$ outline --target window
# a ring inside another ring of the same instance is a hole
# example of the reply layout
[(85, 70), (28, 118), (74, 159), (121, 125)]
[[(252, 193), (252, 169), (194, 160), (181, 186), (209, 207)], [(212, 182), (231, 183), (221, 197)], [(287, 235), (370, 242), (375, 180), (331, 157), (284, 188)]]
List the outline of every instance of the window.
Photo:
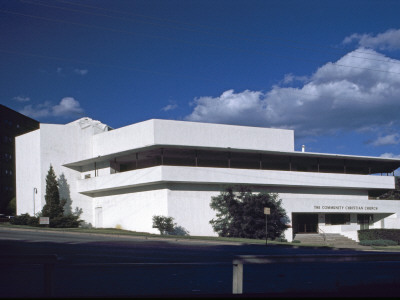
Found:
[(350, 214), (326, 214), (325, 217), (325, 221), (326, 225), (349, 225), (350, 223)]

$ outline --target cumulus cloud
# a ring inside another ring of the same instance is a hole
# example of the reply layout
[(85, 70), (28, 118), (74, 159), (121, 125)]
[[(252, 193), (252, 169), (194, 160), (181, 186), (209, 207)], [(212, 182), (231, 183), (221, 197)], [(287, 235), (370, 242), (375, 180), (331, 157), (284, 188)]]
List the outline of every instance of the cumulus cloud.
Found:
[(54, 116), (75, 115), (83, 113), (83, 109), (80, 107), (80, 103), (78, 101), (71, 97), (66, 97), (61, 100), (59, 104), (52, 107), (52, 113)]
[(18, 102), (28, 102), (30, 101), (30, 97), (21, 96), (17, 96), (12, 99)]
[(59, 104), (54, 105), (50, 102), (47, 101), (41, 104), (35, 105), (37, 106), (29, 105), (26, 106), (19, 112), (25, 115), (33, 118), (54, 117), (67, 117), (81, 115), (85, 111), (81, 107), (78, 101), (71, 97), (66, 97), (61, 100)]
[(353, 42), (357, 42), (359, 46), (371, 48), (381, 50), (395, 50), (400, 49), (400, 29), (390, 29), (383, 33), (380, 33), (376, 35), (368, 34), (359, 34), (355, 33), (345, 38), (343, 41), (344, 44), (348, 44)]
[[(229, 90), (216, 97), (207, 96), (196, 98), (192, 103), (194, 108), (191, 114), (186, 116), (185, 120), (219, 123), (272, 127), (294, 129), (298, 136), (308, 136), (334, 133), (340, 130), (364, 130), (388, 125), (395, 126), (399, 125), (398, 111), (400, 111), (400, 61), (389, 58), (371, 49), (361, 48), (349, 53), (335, 62), (329, 62), (318, 69), (310, 76), (305, 84), (296, 88), (290, 87), (274, 86), (267, 92), (247, 90), (240, 92)], [(380, 58), (372, 60), (368, 58), (372, 56)]]
[(395, 144), (400, 144), (400, 135), (398, 134), (390, 134), (388, 135), (379, 137), (374, 141), (371, 144), (375, 146), (396, 145)]

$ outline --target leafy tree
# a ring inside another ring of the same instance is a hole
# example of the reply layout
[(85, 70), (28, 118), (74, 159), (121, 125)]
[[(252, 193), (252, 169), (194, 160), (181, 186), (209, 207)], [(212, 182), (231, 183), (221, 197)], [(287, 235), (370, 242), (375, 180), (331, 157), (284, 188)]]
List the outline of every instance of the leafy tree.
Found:
[(400, 176), (396, 176), (395, 179), (395, 189), (393, 190), (391, 190), (383, 194), (378, 197), (379, 199), (388, 200), (399, 200), (400, 198)]
[(281, 205), (281, 201), (276, 193), (252, 193), (251, 189), (247, 186), (241, 186), (233, 187), (231, 186), (217, 196), (212, 197), (210, 207), (216, 211), (216, 219), (212, 219), (210, 223), (215, 231), (221, 236), (228, 237), (254, 238), (259, 239), (265, 238), (266, 232), (266, 228), (264, 211), (264, 207), (269, 207), (271, 212), (267, 217), (268, 237), (272, 239), (279, 238), (287, 227), (286, 224), (290, 221)]
[(16, 214), (16, 197), (13, 197), (9, 203), (8, 203), (6, 212), (7, 212), (8, 216), (9, 215), (15, 216)]
[(55, 173), (51, 164), (48, 173), (46, 177), (46, 190), (45, 199), (46, 203), (42, 210), (42, 215), (51, 219), (62, 216), (63, 214), (65, 202), (60, 200), (58, 185)]

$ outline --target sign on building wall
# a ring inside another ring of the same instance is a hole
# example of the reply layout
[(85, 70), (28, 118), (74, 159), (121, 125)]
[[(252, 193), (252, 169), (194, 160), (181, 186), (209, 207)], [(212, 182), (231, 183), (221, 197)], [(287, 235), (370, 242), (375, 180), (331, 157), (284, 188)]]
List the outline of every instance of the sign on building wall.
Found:
[(377, 211), (380, 209), (376, 206), (345, 206), (335, 205), (337, 206), (329, 205), (315, 205), (313, 206), (314, 210), (320, 210), (327, 211), (331, 210), (338, 211), (344, 211), (348, 212), (355, 211)]

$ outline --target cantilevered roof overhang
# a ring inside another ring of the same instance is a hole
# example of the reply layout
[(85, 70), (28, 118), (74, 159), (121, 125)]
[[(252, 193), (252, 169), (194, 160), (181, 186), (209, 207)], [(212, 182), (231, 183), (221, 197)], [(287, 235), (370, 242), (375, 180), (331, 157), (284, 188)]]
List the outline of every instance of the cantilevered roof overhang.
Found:
[(110, 161), (123, 156), (162, 148), (165, 149), (196, 150), (205, 150), (221, 152), (239, 152), (253, 154), (267, 155), (272, 157), (275, 156), (278, 158), (285, 158), (312, 159), (323, 160), (328, 159), (340, 165), (345, 165), (349, 163), (355, 165), (373, 168), (373, 173), (391, 173), (400, 167), (400, 159), (379, 157), (360, 156), (322, 153), (306, 152), (294, 151), (290, 152), (280, 151), (264, 151), (248, 149), (207, 147), (200, 147), (176, 145), (163, 145), (157, 144), (125, 151), (105, 155), (64, 164), (63, 166), (73, 169), (79, 170), (83, 166), (110, 160)]

